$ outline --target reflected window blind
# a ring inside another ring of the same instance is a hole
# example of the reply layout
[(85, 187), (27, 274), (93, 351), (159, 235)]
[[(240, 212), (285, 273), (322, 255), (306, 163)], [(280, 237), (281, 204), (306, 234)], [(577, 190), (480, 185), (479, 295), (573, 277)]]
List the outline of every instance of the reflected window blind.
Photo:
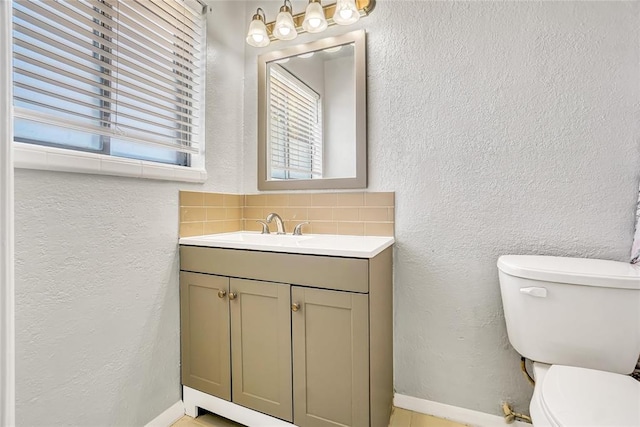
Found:
[(271, 167), (271, 177), (285, 179), (309, 179), (322, 177), (322, 116), (320, 95), (282, 67), (274, 65), (270, 67), (269, 89), (270, 97), (270, 109), (269, 132)]
[[(13, 0), (14, 100), (16, 140), (143, 159), (159, 157), (166, 151), (186, 155), (199, 152), (199, 112), (201, 101), (204, 20), (201, 5), (195, 0)], [(148, 154), (156, 150), (158, 155)]]

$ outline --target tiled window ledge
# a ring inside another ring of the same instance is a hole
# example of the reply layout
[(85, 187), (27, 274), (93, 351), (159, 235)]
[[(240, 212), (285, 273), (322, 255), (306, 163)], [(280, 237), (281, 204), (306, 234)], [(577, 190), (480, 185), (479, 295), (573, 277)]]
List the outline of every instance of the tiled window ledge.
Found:
[(17, 168), (92, 174), (130, 177), (163, 180), (189, 182), (206, 182), (207, 174), (205, 169), (192, 168), (117, 157), (50, 147), (14, 142), (14, 166)]

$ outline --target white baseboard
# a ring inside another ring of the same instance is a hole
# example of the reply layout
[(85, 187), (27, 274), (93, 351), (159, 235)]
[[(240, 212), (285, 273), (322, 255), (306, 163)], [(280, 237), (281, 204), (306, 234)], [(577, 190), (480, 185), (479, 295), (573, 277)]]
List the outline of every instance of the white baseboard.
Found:
[(159, 415), (147, 424), (145, 427), (169, 427), (178, 420), (185, 415), (185, 408), (184, 404), (182, 400), (180, 400)]
[(247, 426), (258, 427), (295, 427), (295, 425), (233, 403), (204, 393), (183, 385), (183, 398), (186, 415), (193, 417), (197, 416), (197, 408), (202, 408), (223, 417)]
[[(394, 394), (394, 406), (405, 409), (442, 418), (476, 427), (505, 427), (507, 425), (503, 417), (463, 408), (399, 394)], [(509, 425), (520, 427), (531, 427), (531, 424), (517, 421)]]

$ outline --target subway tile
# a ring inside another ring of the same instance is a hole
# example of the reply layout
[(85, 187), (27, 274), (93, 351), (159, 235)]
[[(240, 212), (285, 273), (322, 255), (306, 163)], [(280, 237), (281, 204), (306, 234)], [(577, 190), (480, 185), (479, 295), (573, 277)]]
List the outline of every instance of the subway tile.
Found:
[(216, 207), (218, 208), (206, 208), (206, 219), (207, 221), (216, 220), (224, 220), (226, 217), (226, 209), (221, 207)]
[[(290, 221), (286, 221), (286, 229), (287, 233), (292, 233), (297, 225), (307, 221), (299, 220), (288, 220)], [(312, 229), (310, 224), (306, 224), (302, 226), (301, 232), (304, 234), (310, 234), (312, 233)]]
[(312, 193), (312, 205), (317, 206), (332, 207), (337, 205), (337, 193)]
[(394, 231), (393, 228), (393, 223), (364, 222), (364, 236), (393, 236)]
[(337, 205), (340, 206), (364, 206), (364, 192), (359, 192), (357, 193), (337, 193)]
[(201, 207), (180, 207), (180, 222), (185, 222), (204, 221), (206, 213), (205, 208)]
[(244, 219), (250, 219), (254, 220), (259, 219), (263, 219), (267, 216), (263, 212), (263, 208), (261, 207), (245, 207), (244, 210)]
[(307, 208), (303, 207), (296, 207), (292, 208), (285, 208), (283, 212), (283, 218), (288, 220), (303, 221), (308, 220), (308, 212)]
[(388, 221), (388, 208), (382, 208), (366, 207), (364, 208), (360, 208), (359, 215), (359, 219), (363, 221), (372, 221), (377, 222)]
[(265, 218), (267, 216), (271, 213), (276, 213), (282, 217), (282, 212), (283, 208), (281, 207), (267, 206), (263, 208), (263, 213), (265, 214)]
[(308, 220), (316, 220), (331, 221), (333, 217), (332, 208), (325, 208), (316, 207), (312, 208), (308, 208)]
[(223, 232), (229, 232), (242, 231), (243, 223), (242, 225), (242, 220), (238, 219), (239, 220), (227, 220), (223, 221)]
[(288, 206), (294, 207), (299, 206), (310, 206), (311, 204), (311, 194), (307, 193), (305, 194), (290, 194), (289, 197), (289, 201)]
[(204, 193), (200, 192), (180, 191), (179, 194), (179, 200), (180, 206), (204, 206)]
[(231, 219), (236, 220), (241, 220), (243, 215), (242, 208), (238, 207), (228, 207), (224, 209), (227, 211), (226, 212), (226, 216), (225, 218), (229, 220)]
[(359, 209), (357, 208), (336, 207), (338, 208), (333, 208), (333, 220), (340, 221), (359, 221)]
[(289, 195), (287, 194), (268, 194), (267, 197), (266, 206), (274, 207), (274, 208), (278, 207), (282, 207), (289, 206)]
[(184, 237), (199, 236), (204, 234), (203, 229), (203, 222), (192, 222), (188, 223), (180, 223), (180, 237)]
[(337, 234), (342, 235), (349, 235), (364, 236), (364, 223), (360, 222), (337, 222)]
[(264, 206), (266, 205), (267, 195), (263, 194), (254, 194), (250, 195), (246, 195), (245, 198), (245, 206)]
[(223, 233), (224, 231), (224, 221), (207, 221), (205, 222), (204, 223), (204, 229), (203, 227), (204, 234), (212, 234)]
[(251, 219), (247, 219), (242, 221), (243, 225), (243, 230), (246, 231), (252, 231), (261, 232), (262, 230), (262, 226), (256, 222), (256, 220)]
[(221, 193), (204, 193), (204, 206), (209, 207), (222, 207), (223, 205), (223, 196), (225, 196)]
[(243, 201), (244, 199), (242, 195), (230, 194), (224, 194), (223, 197), (223, 205), (226, 207), (240, 207), (243, 205)]
[(333, 222), (323, 222), (317, 221), (319, 222), (313, 222), (309, 225), (311, 225), (311, 232), (314, 234), (337, 234), (337, 223)]
[(365, 206), (376, 206), (393, 207), (395, 202), (395, 193), (391, 192), (366, 192), (365, 195)]

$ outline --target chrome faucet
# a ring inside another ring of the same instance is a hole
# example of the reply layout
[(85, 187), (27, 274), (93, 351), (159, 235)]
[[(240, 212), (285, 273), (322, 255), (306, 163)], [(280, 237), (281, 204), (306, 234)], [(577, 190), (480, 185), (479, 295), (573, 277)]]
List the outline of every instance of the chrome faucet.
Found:
[(266, 218), (266, 223), (271, 223), (274, 218), (276, 223), (277, 229), (277, 233), (275, 234), (282, 235), (286, 234), (284, 224), (282, 218), (276, 213), (270, 213)]
[(311, 223), (307, 221), (303, 222), (302, 222), (296, 225), (293, 232), (293, 235), (302, 235), (302, 228), (305, 224), (306, 225)]

